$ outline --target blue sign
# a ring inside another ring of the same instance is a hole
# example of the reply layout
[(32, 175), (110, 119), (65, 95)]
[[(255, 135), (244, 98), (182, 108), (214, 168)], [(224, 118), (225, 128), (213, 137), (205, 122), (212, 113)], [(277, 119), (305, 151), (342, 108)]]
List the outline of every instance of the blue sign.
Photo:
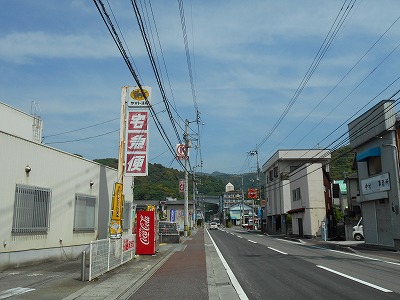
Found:
[(175, 222), (176, 220), (176, 210), (171, 209), (170, 212), (170, 222)]

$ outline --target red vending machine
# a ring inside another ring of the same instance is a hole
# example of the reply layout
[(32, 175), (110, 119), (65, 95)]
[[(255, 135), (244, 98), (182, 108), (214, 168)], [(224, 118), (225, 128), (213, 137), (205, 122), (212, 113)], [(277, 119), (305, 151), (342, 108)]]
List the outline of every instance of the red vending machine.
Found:
[(156, 211), (137, 211), (136, 226), (136, 254), (142, 255), (147, 254), (152, 255), (156, 253), (158, 245), (158, 233)]

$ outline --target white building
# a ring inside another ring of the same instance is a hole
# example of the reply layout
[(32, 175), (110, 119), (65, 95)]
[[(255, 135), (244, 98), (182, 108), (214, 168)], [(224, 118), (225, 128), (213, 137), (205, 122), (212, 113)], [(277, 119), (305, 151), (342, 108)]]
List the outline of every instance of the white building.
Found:
[[(266, 184), (266, 206), (263, 214), (267, 219), (262, 221), (266, 227), (262, 230), (268, 233), (273, 234), (287, 233), (286, 215), (292, 208), (292, 190), (290, 176), (296, 173), (300, 166), (310, 163), (320, 163), (325, 166), (327, 172), (329, 172), (329, 168), (328, 164), (331, 156), (329, 150), (320, 150), (311, 149), (307, 150), (279, 150), (263, 165), (262, 170), (265, 176)], [(323, 207), (324, 199), (322, 194), (321, 201)], [(309, 184), (316, 184), (310, 180)], [(309, 188), (313, 190), (314, 186)]]
[[(38, 133), (38, 122), (37, 117), (28, 115), (0, 102), (0, 163), (2, 170), (0, 177), (1, 186), (0, 193), (1, 198), (0, 205), (1, 216), (0, 221), (0, 235), (1, 239), (0, 256), (0, 269), (51, 259), (61, 259), (65, 255), (70, 258), (76, 258), (86, 249), (90, 241), (107, 237), (113, 187), (117, 177), (116, 170), (72, 154), (66, 153), (40, 143), (41, 126)], [(128, 233), (131, 229), (130, 214), (132, 202), (126, 205), (124, 227)]]
[[(315, 236), (321, 236), (322, 232), (322, 224), (327, 224), (332, 221), (327, 218), (327, 214), (325, 194), (329, 197), (330, 189), (327, 189), (324, 185), (323, 165), (320, 163), (315, 163), (311, 164), (307, 164), (299, 168), (297, 172), (293, 172), (290, 176), (291, 204), (291, 210), (287, 211), (292, 215), (292, 230), (294, 235), (310, 237)], [(328, 204), (332, 206), (332, 201)]]

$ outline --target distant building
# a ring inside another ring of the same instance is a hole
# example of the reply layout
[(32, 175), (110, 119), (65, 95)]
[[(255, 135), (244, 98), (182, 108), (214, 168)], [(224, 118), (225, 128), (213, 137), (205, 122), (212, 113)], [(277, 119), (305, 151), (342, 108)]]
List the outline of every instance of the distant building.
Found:
[(334, 180), (333, 185), (333, 204), (338, 207), (339, 207), (343, 214), (348, 211), (347, 192), (347, 188), (346, 181), (344, 180)]
[(360, 219), (362, 215), (361, 216), (360, 194), (359, 182), (357, 173), (351, 175), (346, 177), (347, 195), (346, 194), (347, 198), (348, 207), (347, 216), (354, 219)]
[(243, 224), (247, 223), (248, 225), (249, 220), (254, 218), (256, 217), (253, 213), (252, 207), (248, 205), (240, 203), (233, 205), (229, 207), (229, 211), (231, 222), (235, 225), (241, 225), (241, 220), (243, 220)]

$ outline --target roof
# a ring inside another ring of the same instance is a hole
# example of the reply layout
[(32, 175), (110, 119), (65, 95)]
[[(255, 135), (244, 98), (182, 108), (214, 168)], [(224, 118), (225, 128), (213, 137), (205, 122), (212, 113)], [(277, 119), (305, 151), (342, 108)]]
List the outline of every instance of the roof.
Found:
[(305, 210), (304, 206), (303, 208), (298, 208), (289, 210), (287, 213), (288, 214), (301, 213), (305, 211)]

